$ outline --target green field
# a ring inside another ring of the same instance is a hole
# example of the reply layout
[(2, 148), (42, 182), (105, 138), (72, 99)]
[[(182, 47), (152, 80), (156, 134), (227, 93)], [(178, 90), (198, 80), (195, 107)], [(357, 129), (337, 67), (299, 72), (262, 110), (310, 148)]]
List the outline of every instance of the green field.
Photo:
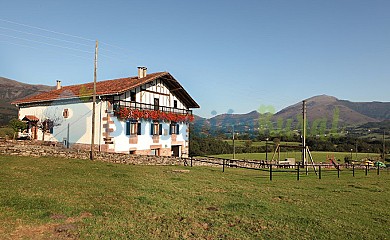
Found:
[[(314, 151), (311, 152), (314, 162), (327, 162), (327, 156), (333, 157), (337, 160), (340, 160), (341, 163), (344, 163), (344, 157), (348, 156), (350, 158), (351, 154), (347, 152), (320, 152)], [(240, 154), (236, 154), (235, 157), (236, 159), (251, 160), (266, 160), (266, 153), (242, 153)], [(367, 158), (372, 158), (379, 157), (381, 154), (367, 153), (357, 153), (357, 158), (354, 152), (351, 157), (355, 160), (361, 160)], [(280, 159), (291, 158), (295, 158), (298, 162), (301, 158), (301, 152), (280, 152)], [(221, 154), (219, 155), (213, 155), (213, 157), (216, 157), (232, 159), (234, 155), (230, 154)], [(268, 160), (272, 159), (274, 152), (268, 152)], [(277, 160), (277, 153), (274, 159)]]
[[(254, 147), (261, 147), (266, 145), (266, 141), (260, 141), (262, 142), (257, 141), (253, 141), (252, 143), (251, 141), (251, 146)], [(246, 142), (248, 142), (248, 140), (235, 140), (235, 145), (238, 147), (244, 147)], [(281, 145), (283, 145), (287, 144), (293, 146), (298, 146), (302, 143), (296, 142), (280, 142)], [(271, 146), (275, 145), (273, 141), (268, 141), (268, 146), (271, 150)], [(233, 145), (233, 140), (222, 140), (224, 141), (228, 143), (230, 144), (228, 145)]]
[(314, 174), (304, 175), (299, 182), (295, 176), (287, 173), (276, 173), (273, 181), (269, 181), (267, 172), (237, 169), (227, 169), (223, 173), (220, 168), (204, 167), (153, 166), (137, 166), (55, 158), (35, 158), (0, 156), (0, 239), (255, 239), (390, 239), (390, 209), (388, 205), (390, 197), (390, 173), (385, 171), (378, 176), (374, 172), (365, 177), (363, 171), (357, 173), (355, 177), (342, 173), (341, 178), (326, 174), (320, 181)]

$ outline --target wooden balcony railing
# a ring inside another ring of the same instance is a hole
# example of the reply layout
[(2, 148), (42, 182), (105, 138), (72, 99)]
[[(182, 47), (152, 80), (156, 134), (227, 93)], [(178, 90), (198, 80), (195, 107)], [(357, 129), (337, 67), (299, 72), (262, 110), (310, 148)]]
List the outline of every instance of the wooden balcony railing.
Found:
[(132, 101), (114, 100), (113, 103), (113, 111), (116, 111), (124, 107), (133, 109), (146, 110), (151, 110), (160, 111), (164, 112), (181, 114), (186, 115), (192, 115), (192, 110), (187, 109), (183, 109), (170, 107), (157, 105), (142, 103)]

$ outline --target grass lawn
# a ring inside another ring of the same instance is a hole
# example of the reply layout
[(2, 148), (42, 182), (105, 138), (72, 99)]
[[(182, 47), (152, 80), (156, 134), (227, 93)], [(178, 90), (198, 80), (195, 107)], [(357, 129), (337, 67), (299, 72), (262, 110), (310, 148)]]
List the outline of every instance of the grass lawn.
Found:
[[(327, 162), (327, 155), (332, 156), (337, 160), (340, 159), (340, 163), (344, 163), (344, 157), (346, 156), (350, 157), (352, 155), (347, 152), (324, 152), (315, 151), (311, 152), (314, 162)], [(239, 153), (241, 154), (236, 154), (235, 158), (237, 159), (266, 160), (266, 153)], [(369, 153), (358, 153), (356, 159), (356, 155), (354, 152), (351, 157), (355, 160), (360, 160), (364, 158), (368, 158), (379, 157), (381, 154)], [(290, 158), (294, 158), (297, 160), (301, 159), (301, 152), (281, 152), (280, 157), (281, 159)], [(232, 154), (221, 154), (219, 155), (212, 155), (215, 157), (226, 158), (230, 159), (233, 158)], [(268, 152), (268, 160), (271, 160), (274, 153), (272, 152)], [(277, 159), (277, 153), (274, 158)]]
[(365, 176), (363, 172), (358, 172), (355, 177), (343, 173), (339, 179), (335, 176), (325, 175), (320, 181), (313, 173), (303, 177), (298, 182), (292, 173), (275, 173), (273, 182), (269, 181), (267, 172), (239, 169), (228, 169), (223, 173), (220, 168), (202, 167), (152, 166), (138, 166), (110, 164), (85, 160), (72, 160), (56, 158), (36, 158), (0, 156), (0, 239), (211, 239), (390, 239), (390, 210), (388, 206), (390, 197), (390, 172), (384, 172), (379, 176), (373, 173)]

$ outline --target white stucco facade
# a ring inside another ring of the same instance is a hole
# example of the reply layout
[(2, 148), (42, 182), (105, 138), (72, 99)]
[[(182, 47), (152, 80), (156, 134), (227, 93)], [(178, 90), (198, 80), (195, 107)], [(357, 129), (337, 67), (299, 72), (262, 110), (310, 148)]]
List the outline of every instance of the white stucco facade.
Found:
[[(164, 119), (154, 120), (150, 118), (124, 119), (119, 116), (116, 111), (121, 108), (140, 109), (147, 109), (151, 111), (169, 112), (173, 114), (192, 114), (178, 96), (168, 88), (163, 80), (159, 79), (154, 80), (119, 94), (103, 95), (97, 97), (95, 112), (95, 133), (94, 142), (96, 150), (112, 152), (135, 154), (187, 157), (189, 145), (189, 121), (174, 122)], [(24, 120), (30, 115), (40, 120), (36, 122), (30, 122), (28, 130), (34, 139), (55, 142), (71, 147), (81, 147), (87, 149), (91, 147), (92, 133), (92, 103), (91, 98), (81, 98), (76, 96), (68, 99), (54, 99), (50, 101), (19, 104), (19, 119)], [(53, 121), (53, 127), (45, 132), (44, 136), (39, 124), (48, 119)]]

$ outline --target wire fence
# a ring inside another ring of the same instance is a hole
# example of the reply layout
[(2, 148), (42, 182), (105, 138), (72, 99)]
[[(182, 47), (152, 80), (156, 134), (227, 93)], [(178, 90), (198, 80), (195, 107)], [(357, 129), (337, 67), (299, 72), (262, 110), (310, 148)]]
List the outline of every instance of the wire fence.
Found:
[(186, 160), (184, 165), (192, 167), (197, 165), (198, 166), (220, 166), (223, 173), (228, 168), (236, 168), (263, 171), (268, 172), (269, 180), (272, 181), (276, 174), (283, 173), (289, 173), (295, 175), (298, 182), (301, 178), (301, 177), (309, 174), (309, 172), (314, 173), (320, 180), (324, 177), (335, 177), (340, 178), (341, 175), (348, 175), (354, 177), (358, 173), (364, 173), (364, 175), (373, 174), (379, 175), (384, 172), (389, 173), (389, 167), (382, 167), (378, 164), (374, 166), (366, 164), (325, 164), (327, 163), (304, 164), (299, 162), (295, 164), (280, 164), (276, 161), (268, 161), (262, 160), (258, 161), (252, 160), (247, 160), (231, 159), (211, 157), (192, 157)]

